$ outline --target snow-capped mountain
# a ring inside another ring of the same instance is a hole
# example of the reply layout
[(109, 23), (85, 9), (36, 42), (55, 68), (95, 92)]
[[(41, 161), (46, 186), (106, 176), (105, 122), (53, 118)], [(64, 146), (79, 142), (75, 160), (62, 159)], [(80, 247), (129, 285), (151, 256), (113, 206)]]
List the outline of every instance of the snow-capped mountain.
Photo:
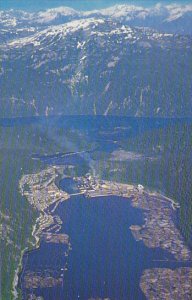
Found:
[(117, 21), (120, 21), (127, 24), (137, 26), (153, 26), (154, 28), (177, 33), (192, 33), (191, 23), (192, 21), (192, 4), (184, 5), (174, 4), (168, 5), (159, 4), (148, 8), (140, 6), (130, 5), (116, 5), (105, 9), (90, 11), (77, 11), (69, 7), (59, 7), (33, 13), (27, 12), (10, 10), (0, 12), (0, 27), (7, 27), (9, 26), (14, 27), (26, 24), (33, 26), (56, 25), (76, 19), (95, 17), (98, 18), (110, 18)]
[[(43, 12), (31, 13), (9, 11), (7, 16), (1, 19), (1, 35), (4, 41), (0, 46), (1, 59), (0, 74), (0, 83), (2, 87), (0, 94), (1, 109), (0, 117), (26, 115), (71, 114), (108, 114), (142, 116), (192, 116), (191, 100), (192, 96), (192, 66), (190, 62), (192, 55), (192, 36), (159, 31), (148, 27), (129, 26), (126, 22), (122, 22), (122, 11), (112, 8), (104, 10), (91, 12), (77, 12), (73, 9), (59, 8)], [(67, 17), (61, 24), (57, 24), (61, 15)], [(129, 14), (124, 8), (124, 14)], [(9, 18), (11, 13), (13, 23)], [(132, 15), (136, 13), (133, 8)]]
[(132, 5), (117, 5), (111, 8), (105, 9), (100, 12), (103, 16), (107, 16), (133, 26), (145, 26), (151, 27), (168, 32), (179, 33), (192, 33), (192, 5), (179, 5), (177, 4), (167, 5), (158, 4), (153, 7), (148, 8), (140, 7)]
[(0, 28), (1, 38), (3, 42), (9, 39), (20, 36), (27, 36), (35, 31), (35, 29), (42, 29), (48, 26), (64, 24), (73, 20), (85, 19), (93, 17), (96, 18), (110, 19), (114, 21), (121, 22), (122, 24), (131, 26), (148, 27), (167, 33), (192, 34), (192, 5), (179, 5), (177, 4), (167, 5), (158, 4), (149, 8), (132, 5), (116, 5), (105, 9), (90, 11), (78, 11), (69, 7), (59, 7), (37, 12), (30, 12), (15, 10), (0, 11)]
[(192, 5), (177, 5), (179, 4), (164, 5), (159, 3), (153, 7), (145, 8), (140, 6), (128, 5), (116, 5), (112, 7), (98, 11), (101, 15), (108, 16), (118, 19), (127, 20), (127, 21), (131, 20), (138, 19), (144, 20), (150, 17), (161, 17), (163, 21), (172, 21), (180, 18), (184, 16), (186, 15), (184, 14), (192, 13)]

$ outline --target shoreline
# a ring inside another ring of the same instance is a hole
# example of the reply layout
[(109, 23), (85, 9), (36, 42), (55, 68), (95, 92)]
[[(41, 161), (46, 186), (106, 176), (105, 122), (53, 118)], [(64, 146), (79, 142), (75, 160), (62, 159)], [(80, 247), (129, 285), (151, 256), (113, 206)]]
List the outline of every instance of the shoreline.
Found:
[[(141, 241), (149, 248), (160, 248), (167, 251), (174, 256), (176, 262), (188, 263), (192, 261), (192, 254), (185, 242), (181, 234), (173, 222), (172, 217), (179, 205), (172, 199), (153, 191), (146, 190), (140, 185), (134, 185), (103, 180), (98, 179), (90, 174), (86, 174), (85, 176), (72, 178), (78, 186), (79, 191), (76, 195), (84, 195), (88, 201), (95, 197), (118, 196), (126, 198), (125, 202), (130, 200), (131, 206), (143, 210), (144, 218), (145, 222), (143, 226), (134, 225), (130, 227), (131, 232), (136, 241)], [(44, 234), (49, 234), (51, 240), (56, 237), (56, 242), (62, 238), (60, 231), (62, 222), (59, 216), (54, 214), (58, 205), (64, 201), (67, 201), (75, 194), (69, 194), (63, 191), (54, 183), (58, 175), (62, 179), (66, 178), (64, 173), (65, 167), (57, 166), (53, 166), (43, 170), (36, 174), (24, 175), (20, 181), (20, 188), (22, 195), (26, 196), (29, 203), (39, 211), (39, 216), (33, 226), (32, 235), (35, 240), (34, 247), (38, 248), (42, 239)], [(68, 251), (71, 247), (69, 243)], [(23, 256), (26, 250), (21, 254)], [(18, 275), (15, 281), (19, 279)], [(22, 266), (22, 257), (21, 264)]]

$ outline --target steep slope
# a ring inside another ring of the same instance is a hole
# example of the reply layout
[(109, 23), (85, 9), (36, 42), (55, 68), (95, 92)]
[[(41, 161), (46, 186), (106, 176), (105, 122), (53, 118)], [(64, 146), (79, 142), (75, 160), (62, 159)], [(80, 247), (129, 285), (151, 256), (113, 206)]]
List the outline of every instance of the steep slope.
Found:
[(156, 5), (148, 8), (145, 8), (140, 6), (130, 5), (116, 5), (112, 7), (96, 12), (104, 17), (109, 17), (122, 22), (122, 23), (127, 24), (133, 26), (142, 26), (153, 27), (154, 29), (161, 30), (165, 32), (178, 33), (192, 34), (192, 5), (189, 4), (187, 5), (174, 4), (166, 5), (160, 3)]
[(0, 29), (8, 30), (8, 28), (12, 30), (28, 26), (39, 27), (50, 25), (58, 25), (77, 19), (83, 19), (92, 17), (99, 18), (109, 18), (115, 21), (119, 21), (125, 24), (133, 26), (152, 27), (155, 29), (175, 33), (192, 34), (192, 5), (178, 4), (169, 4), (171, 5), (158, 4), (149, 8), (133, 5), (127, 5), (117, 5), (103, 9), (90, 11), (78, 11), (68, 7), (58, 7), (36, 12), (29, 12), (16, 10), (0, 11)]
[[(191, 100), (192, 96), (192, 70), (191, 57), (192, 53), (191, 42), (192, 36), (161, 33), (149, 28), (130, 27), (112, 19), (100, 18), (90, 18), (86, 17), (59, 25), (26, 27), (29, 31), (4, 40), (0, 47), (1, 55), (0, 83), (2, 87), (0, 94), (1, 109), (0, 113), (1, 117), (11, 116), (61, 114), (105, 114), (144, 116), (192, 116)], [(17, 25), (15, 31), (19, 30)]]

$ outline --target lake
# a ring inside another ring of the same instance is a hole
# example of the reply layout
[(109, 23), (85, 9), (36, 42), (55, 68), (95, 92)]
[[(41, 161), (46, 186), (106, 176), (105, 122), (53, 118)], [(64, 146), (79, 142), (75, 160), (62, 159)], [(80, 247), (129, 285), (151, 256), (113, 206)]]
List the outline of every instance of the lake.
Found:
[[(31, 234), (39, 212), (34, 210), (25, 198), (21, 196), (18, 186), (21, 175), (35, 173), (51, 165), (67, 165), (66, 175), (68, 179), (56, 183), (62, 188), (73, 194), (78, 192), (78, 187), (72, 182), (71, 177), (84, 175), (89, 172), (100, 178), (116, 182), (140, 184), (151, 190), (157, 191), (175, 200), (181, 205), (177, 213), (177, 225), (188, 244), (192, 246), (192, 228), (191, 217), (192, 213), (191, 194), (192, 160), (191, 154), (192, 138), (192, 119), (168, 119), (104, 117), (89, 117), (80, 116), (76, 117), (60, 116), (61, 117), (38, 118), (4, 119), (0, 121), (0, 152), (1, 172), (5, 175), (0, 182), (2, 193), (1, 212), (3, 216), (2, 221), (6, 230), (1, 250), (6, 254), (2, 257), (2, 295), (9, 300), (16, 269), (19, 263), (21, 252), (24, 248), (33, 249), (32, 243), (34, 239)], [(59, 300), (62, 294), (69, 299), (77, 299), (78, 294), (83, 299), (102, 297), (108, 297), (112, 299), (132, 299), (145, 299), (138, 285), (140, 276), (145, 268), (163, 267), (163, 263), (153, 261), (167, 257), (167, 253), (159, 249), (154, 250), (146, 248), (142, 242), (137, 242), (133, 239), (129, 226), (135, 223), (142, 224), (143, 220), (143, 215), (141, 211), (130, 206), (129, 200), (114, 197), (105, 199), (101, 198), (88, 200), (79, 195), (72, 198), (68, 201), (61, 203), (57, 208), (57, 212), (63, 223), (61, 231), (70, 236), (72, 248), (67, 259), (63, 254), (66, 250), (65, 245), (55, 246), (42, 242), (39, 249), (25, 252), (23, 262), (26, 258), (26, 270), (46, 269), (55, 267), (60, 268), (67, 262), (68, 270), (64, 275), (64, 281), (63, 288), (51, 289), (35, 292), (44, 295), (46, 299), (52, 299), (55, 292)], [(122, 298), (118, 298), (120, 292)], [(178, 267), (173, 264), (172, 268)], [(8, 279), (6, 274), (10, 274)]]

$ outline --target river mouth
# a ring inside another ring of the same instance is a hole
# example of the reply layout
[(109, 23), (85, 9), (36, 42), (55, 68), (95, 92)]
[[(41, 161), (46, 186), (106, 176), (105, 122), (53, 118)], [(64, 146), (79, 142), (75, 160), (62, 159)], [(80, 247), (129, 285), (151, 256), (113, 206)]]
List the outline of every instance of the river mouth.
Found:
[[(77, 195), (62, 203), (57, 207), (56, 212), (62, 220), (62, 225), (61, 232), (69, 235), (72, 248), (67, 256), (67, 249), (66, 245), (41, 242), (40, 247), (33, 251), (25, 253), (23, 260), (23, 271), (20, 277), (20, 286), (24, 300), (33, 299), (56, 300), (67, 299), (71, 300), (80, 299), (86, 300), (94, 298), (121, 300), (127, 299), (134, 300), (136, 299), (141, 300), (147, 299), (139, 287), (141, 275), (145, 269), (151, 268), (168, 266), (172, 268), (179, 267), (179, 263), (173, 261), (173, 256), (158, 248), (154, 249), (146, 247), (142, 241), (136, 241), (133, 236), (129, 227), (132, 225), (143, 225), (144, 222), (142, 210), (132, 207), (130, 199), (117, 196), (113, 196), (97, 197), (89, 199), (81, 195)], [(35, 274), (41, 276), (49, 276), (57, 280), (59, 284), (35, 287), (26, 285), (25, 279), (27, 274)]]

